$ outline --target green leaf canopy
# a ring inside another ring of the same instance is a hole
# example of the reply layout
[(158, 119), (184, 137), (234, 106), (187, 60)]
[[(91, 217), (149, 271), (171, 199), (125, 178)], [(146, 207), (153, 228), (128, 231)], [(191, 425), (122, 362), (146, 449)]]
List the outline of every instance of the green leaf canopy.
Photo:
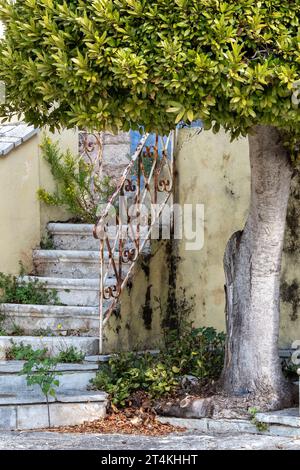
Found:
[(88, 2), (80, 0), (17, 0), (13, 2), (0, 0), (0, 17), (6, 24), (6, 37), (0, 42), (0, 79), (6, 82), (7, 101), (0, 109), (2, 115), (9, 116), (15, 113), (23, 113), (27, 121), (39, 126), (48, 125), (52, 128), (77, 126), (91, 129), (126, 130), (142, 125), (149, 131), (166, 131), (182, 120), (202, 119), (216, 130), (222, 125), (235, 136), (246, 133), (255, 124), (269, 124), (284, 129), (295, 136), (300, 135), (300, 115), (297, 103), (297, 83), (300, 78), (300, 0), (242, 0), (236, 1), (202, 0), (93, 0)]

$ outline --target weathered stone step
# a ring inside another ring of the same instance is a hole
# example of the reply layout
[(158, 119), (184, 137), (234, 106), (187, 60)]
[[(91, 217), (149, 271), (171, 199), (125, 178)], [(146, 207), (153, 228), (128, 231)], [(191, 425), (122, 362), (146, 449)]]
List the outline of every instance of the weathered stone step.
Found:
[(58, 223), (49, 223), (47, 227), (49, 235), (50, 235), (53, 241), (54, 248), (61, 250), (90, 250), (95, 251), (99, 250), (99, 240), (96, 240), (93, 236), (93, 230), (94, 226), (91, 224), (80, 224)]
[[(100, 242), (93, 237), (93, 232), (94, 226), (90, 224), (79, 224), (57, 223), (50, 223), (47, 227), (52, 240), (53, 240), (53, 248), (61, 250), (77, 250), (81, 251), (84, 250), (99, 251), (100, 246)], [(116, 228), (112, 226), (108, 228), (108, 233), (112, 245), (116, 235)], [(132, 240), (130, 242), (128, 235), (126, 235), (125, 239), (127, 248), (133, 248), (134, 244)], [(147, 228), (140, 227), (141, 236), (147, 237)], [(127, 229), (132, 236), (132, 233), (126, 224), (122, 228), (122, 232), (125, 236)], [(137, 230), (134, 226), (132, 230)], [(149, 244), (147, 241), (147, 245), (149, 248)], [(118, 251), (118, 246), (115, 247)]]
[[(95, 376), (99, 365), (88, 362), (83, 363), (75, 364), (58, 364), (56, 369), (58, 373), (59, 386), (56, 391), (59, 393), (70, 393), (75, 390), (85, 392), (90, 384), (90, 382)], [(39, 388), (37, 385), (29, 386), (27, 384), (25, 375), (20, 375), (25, 361), (0, 361), (0, 396), (4, 394), (32, 394), (37, 397), (43, 398)]]
[[(46, 277), (30, 276), (26, 276), (19, 279), (28, 282), (33, 282), (36, 280), (43, 283), (47, 289), (55, 289), (57, 292), (59, 300), (63, 305), (76, 306), (97, 306), (99, 303), (99, 279), (78, 279)], [(107, 279), (106, 284), (107, 287), (115, 285), (114, 279)]]
[(33, 336), (40, 335), (39, 330), (51, 330), (51, 333), (58, 336), (62, 334), (85, 336), (96, 336), (99, 326), (99, 315), (97, 307), (64, 306), (42, 305), (8, 304), (0, 304), (0, 312), (4, 315), (2, 326), (9, 334), (13, 334), (14, 327), (17, 326), (23, 330), (24, 335)]
[[(51, 427), (55, 427), (81, 424), (85, 422), (91, 422), (106, 416), (107, 400), (107, 395), (103, 392), (75, 392), (71, 394), (57, 394), (56, 399), (50, 398), (50, 421)], [(39, 429), (48, 427), (48, 414), (46, 400), (32, 394), (0, 394), (0, 430), (18, 430)]]
[(31, 345), (34, 350), (47, 348), (51, 356), (56, 356), (61, 352), (72, 346), (76, 348), (86, 356), (90, 356), (97, 355), (99, 351), (99, 338), (97, 337), (62, 336), (38, 337), (30, 336), (0, 336), (0, 360), (6, 360), (6, 351), (14, 344)]
[[(53, 277), (81, 279), (86, 278), (95, 279), (99, 278), (100, 269), (99, 252), (95, 251), (84, 251), (62, 250), (34, 250), (33, 255), (33, 259), (36, 272), (37, 275), (45, 277)], [(104, 252), (104, 257), (107, 264), (109, 258), (108, 254)], [(124, 268), (124, 272), (127, 272), (129, 264), (123, 266)], [(115, 262), (118, 266), (118, 256), (115, 254)]]
[(167, 422), (174, 426), (184, 427), (191, 431), (197, 431), (206, 434), (225, 434), (229, 435), (240, 434), (259, 434), (269, 436), (279, 436), (300, 439), (300, 428), (298, 424), (299, 417), (299, 408), (279, 411), (286, 416), (290, 415), (288, 423), (287, 425), (287, 421), (270, 419), (265, 421), (263, 416), (267, 413), (257, 413), (255, 419), (259, 422), (267, 423), (266, 429), (260, 429), (249, 419), (201, 418), (196, 419), (186, 418), (162, 417), (157, 418), (163, 423)]

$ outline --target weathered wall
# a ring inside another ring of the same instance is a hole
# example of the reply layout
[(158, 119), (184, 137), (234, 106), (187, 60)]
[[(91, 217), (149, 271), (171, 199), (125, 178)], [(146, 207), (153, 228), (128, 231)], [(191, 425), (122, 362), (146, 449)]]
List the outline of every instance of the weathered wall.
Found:
[(195, 308), (193, 315), (197, 325), (213, 326), (220, 330), (224, 330), (224, 289), (223, 256), (226, 243), (232, 233), (242, 227), (246, 217), (250, 191), (249, 164), (247, 153), (247, 140), (241, 140), (231, 145), (227, 136), (223, 132), (216, 136), (210, 132), (200, 132), (195, 129), (183, 129), (179, 131), (176, 160), (178, 178), (177, 183), (178, 190), (177, 199), (180, 204), (204, 204), (205, 208), (204, 231), (204, 247), (198, 251), (185, 251), (186, 237), (178, 243), (178, 254), (180, 258), (177, 269), (177, 290), (182, 295), (181, 289), (185, 289), (185, 296), (188, 301), (194, 297)]
[(151, 248), (151, 255), (142, 257), (133, 275), (133, 282), (130, 282), (121, 297), (121, 304), (120, 315), (112, 315), (105, 332), (105, 347), (107, 351), (122, 351), (155, 349), (159, 347), (162, 337), (162, 320), (165, 314), (165, 310), (167, 303), (169, 280), (168, 255), (168, 243), (164, 242), (157, 242), (153, 241)]
[(291, 341), (300, 339), (300, 272), (299, 268), (300, 264), (300, 174), (296, 172), (293, 177), (287, 217), (287, 224), (285, 238), (282, 271), (281, 298), (281, 343), (283, 347), (290, 347)]
[[(227, 135), (221, 131), (217, 136), (207, 131), (199, 133), (194, 129), (181, 129), (179, 133), (177, 151), (177, 200), (181, 203), (205, 204), (205, 238), (204, 247), (197, 251), (185, 251), (185, 238), (178, 243), (178, 254), (180, 258), (177, 267), (177, 296), (195, 305), (192, 316), (196, 324), (213, 326), (220, 330), (225, 329), (224, 312), (225, 308), (223, 262), (223, 256), (226, 244), (233, 232), (243, 228), (247, 215), (250, 193), (250, 172), (247, 139), (241, 139), (232, 143)], [(293, 340), (300, 339), (300, 274), (299, 270), (300, 252), (300, 196), (299, 189), (300, 177), (295, 175), (289, 207), (282, 274), (282, 291), (280, 347), (290, 347)]]

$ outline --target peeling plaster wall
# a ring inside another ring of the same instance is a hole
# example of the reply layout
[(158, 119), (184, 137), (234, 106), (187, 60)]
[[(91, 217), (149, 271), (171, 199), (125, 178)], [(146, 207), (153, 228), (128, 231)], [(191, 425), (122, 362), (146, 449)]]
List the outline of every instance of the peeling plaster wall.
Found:
[(142, 257), (132, 277), (133, 282), (128, 285), (121, 297), (121, 307), (119, 315), (113, 314), (105, 331), (105, 348), (107, 352), (119, 351), (142, 350), (159, 348), (162, 338), (161, 324), (167, 302), (168, 293), (169, 273), (167, 258), (167, 253), (168, 245), (164, 242), (153, 241), (151, 247), (151, 255)]
[[(250, 196), (250, 171), (247, 139), (241, 139), (232, 143), (227, 135), (221, 131), (217, 136), (207, 130), (201, 133), (194, 129), (183, 129), (179, 131), (176, 160), (177, 164), (177, 202), (182, 203), (205, 204), (205, 238), (204, 247), (199, 251), (185, 251), (185, 238), (177, 244), (180, 260), (177, 267), (177, 286), (178, 296), (182, 295), (180, 289), (184, 288), (187, 299), (195, 297), (195, 307), (192, 317), (196, 325), (214, 326), (219, 330), (225, 330), (225, 305), (224, 290), (223, 257), (226, 244), (233, 232), (243, 228), (247, 215)], [(289, 348), (294, 340), (300, 339), (300, 272), (299, 268), (300, 256), (300, 176), (296, 175), (293, 181), (291, 197), (290, 197), (282, 272), (282, 290), (280, 347)]]

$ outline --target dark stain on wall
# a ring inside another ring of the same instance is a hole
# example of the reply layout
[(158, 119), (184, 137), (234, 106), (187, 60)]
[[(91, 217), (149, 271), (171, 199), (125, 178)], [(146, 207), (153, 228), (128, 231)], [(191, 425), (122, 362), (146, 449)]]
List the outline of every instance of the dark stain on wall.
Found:
[(283, 301), (290, 304), (292, 308), (292, 312), (290, 316), (290, 317), (292, 321), (296, 321), (298, 318), (298, 306), (300, 302), (300, 287), (298, 282), (295, 278), (290, 285), (287, 281), (282, 282), (281, 287), (281, 297), (282, 301)]
[(293, 176), (291, 184), (291, 190), (288, 207), (287, 213), (286, 224), (285, 239), (284, 244), (284, 252), (289, 254), (293, 254), (300, 253), (300, 171), (296, 170)]
[(148, 285), (145, 297), (145, 303), (142, 308), (142, 316), (144, 323), (145, 328), (149, 331), (152, 327), (152, 323), (153, 309), (151, 305), (151, 293), (152, 285)]

